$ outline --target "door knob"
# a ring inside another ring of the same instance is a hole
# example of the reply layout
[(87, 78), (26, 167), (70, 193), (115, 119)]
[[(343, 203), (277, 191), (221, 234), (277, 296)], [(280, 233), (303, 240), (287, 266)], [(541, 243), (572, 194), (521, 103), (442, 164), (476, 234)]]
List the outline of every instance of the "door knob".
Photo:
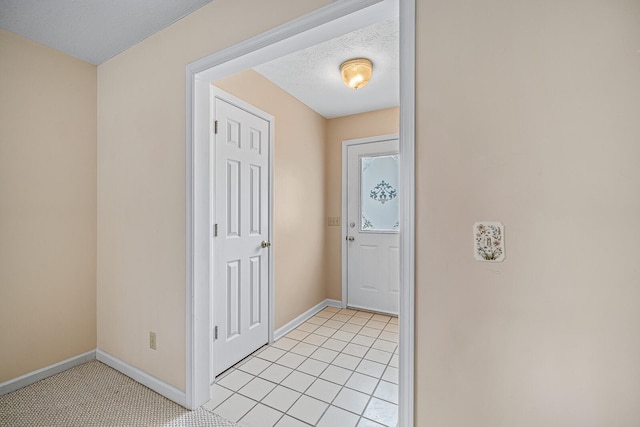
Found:
[(272, 244), (268, 241), (262, 241), (261, 246), (263, 248), (269, 248), (271, 245)]
[(346, 240), (351, 242), (355, 241), (355, 237), (353, 236), (348, 236), (347, 235)]

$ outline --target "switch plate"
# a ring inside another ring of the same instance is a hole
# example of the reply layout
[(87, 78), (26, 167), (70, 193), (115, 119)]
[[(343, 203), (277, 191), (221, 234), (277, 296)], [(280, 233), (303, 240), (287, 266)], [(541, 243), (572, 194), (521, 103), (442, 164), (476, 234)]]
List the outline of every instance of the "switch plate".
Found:
[(157, 350), (157, 344), (156, 337), (156, 333), (152, 331), (150, 331), (149, 338), (149, 343), (150, 349)]
[(474, 233), (474, 256), (476, 260), (484, 262), (502, 262), (505, 258), (505, 242), (504, 227), (501, 222), (491, 221), (475, 222), (473, 227)]
[(340, 226), (341, 224), (341, 220), (340, 216), (332, 216), (328, 217), (328, 225), (331, 226)]

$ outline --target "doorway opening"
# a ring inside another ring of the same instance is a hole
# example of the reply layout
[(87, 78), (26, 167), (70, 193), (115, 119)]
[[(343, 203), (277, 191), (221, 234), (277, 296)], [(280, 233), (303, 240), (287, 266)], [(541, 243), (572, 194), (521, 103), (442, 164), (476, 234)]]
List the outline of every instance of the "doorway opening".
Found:
[[(187, 133), (186, 166), (187, 172), (186, 207), (187, 243), (186, 247), (187, 269), (187, 346), (186, 401), (189, 408), (197, 408), (208, 400), (211, 352), (209, 344), (212, 337), (210, 299), (211, 267), (210, 226), (211, 211), (210, 202), (211, 170), (209, 165), (211, 129), (209, 123), (211, 112), (210, 82), (277, 57), (328, 39), (332, 37), (383, 19), (389, 15), (390, 1), (345, 0), (333, 3), (315, 12), (191, 64), (187, 68), (186, 90), (187, 100)], [(400, 0), (401, 54), (400, 160), (401, 164), (400, 251), (400, 390), (399, 413), (400, 425), (413, 425), (413, 341), (414, 197), (414, 116), (414, 0)]]

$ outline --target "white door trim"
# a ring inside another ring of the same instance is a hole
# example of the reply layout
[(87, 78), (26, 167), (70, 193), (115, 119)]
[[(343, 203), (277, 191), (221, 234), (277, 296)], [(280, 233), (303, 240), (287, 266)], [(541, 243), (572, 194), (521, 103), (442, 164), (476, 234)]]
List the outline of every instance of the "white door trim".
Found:
[(341, 212), (342, 224), (341, 228), (342, 262), (341, 268), (342, 294), (342, 307), (346, 309), (348, 296), (347, 287), (348, 283), (347, 268), (348, 257), (347, 256), (348, 246), (345, 238), (348, 234), (347, 207), (347, 190), (348, 192), (347, 171), (348, 166), (347, 159), (347, 155), (348, 147), (351, 146), (389, 140), (395, 139), (399, 139), (399, 134), (384, 135), (347, 140), (342, 141), (342, 174), (341, 178), (342, 188), (342, 207)]
[[(329, 4), (316, 11), (187, 65), (185, 79), (186, 113), (185, 159), (185, 182), (186, 334), (186, 407), (194, 410), (209, 400), (209, 371), (211, 327), (209, 304), (210, 296), (208, 285), (211, 278), (209, 240), (209, 165), (211, 128), (209, 124), (210, 110), (210, 82), (250, 67), (360, 28), (392, 15), (397, 5), (394, 0), (343, 0)], [(415, 0), (397, 0), (399, 4), (400, 24), (400, 121), (401, 185), (400, 225), (405, 232), (400, 234), (400, 325), (399, 346), (400, 352), (399, 423), (401, 427), (412, 427), (414, 418), (414, 355), (415, 193)]]
[(414, 425), (415, 388), (414, 384), (415, 352), (415, 217), (415, 190), (416, 186), (415, 169), (415, 102), (416, 80), (415, 76), (416, 60), (416, 0), (400, 0), (400, 109), (399, 132), (400, 168), (400, 228), (400, 288), (399, 323), (399, 427), (409, 427)]
[[(268, 226), (268, 241), (272, 243), (269, 249), (268, 276), (268, 340), (271, 344), (274, 340), (275, 311), (274, 288), (274, 259), (275, 249), (273, 229), (273, 158), (275, 127), (275, 118), (271, 115), (215, 86), (209, 84), (209, 98), (211, 111), (213, 111), (216, 97), (224, 101), (263, 119), (269, 123), (268, 180), (268, 213), (269, 217)], [(214, 223), (215, 203), (216, 199), (214, 182), (216, 169), (211, 168), (209, 180), (211, 193), (210, 205), (210, 224)], [(215, 256), (213, 231), (210, 227), (210, 264), (209, 269), (211, 281), (214, 276), (213, 263)], [(211, 149), (210, 165), (215, 165), (215, 150)], [(214, 116), (210, 113), (209, 129), (214, 129)], [(211, 318), (211, 311), (213, 307), (213, 292), (211, 292), (209, 313)], [(210, 136), (212, 145), (215, 137), (211, 131)], [(210, 354), (211, 363), (216, 355)], [(211, 290), (214, 284), (210, 281)]]

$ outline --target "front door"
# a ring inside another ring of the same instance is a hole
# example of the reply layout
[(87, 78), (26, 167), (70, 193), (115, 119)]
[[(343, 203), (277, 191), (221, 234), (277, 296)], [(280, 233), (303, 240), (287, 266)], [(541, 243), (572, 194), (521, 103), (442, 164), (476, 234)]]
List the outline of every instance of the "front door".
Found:
[(269, 152), (271, 125), (270, 116), (226, 94), (216, 91), (213, 108), (217, 131), (215, 135), (214, 166), (213, 228), (213, 287), (212, 292), (213, 348), (212, 373), (214, 377), (268, 342), (269, 332), (269, 259), (270, 255), (269, 230)]
[(398, 198), (399, 178), (398, 139), (394, 137), (370, 142), (347, 144), (346, 157), (347, 164), (346, 179), (347, 202), (346, 233), (347, 267), (347, 306), (392, 314), (397, 314), (399, 302), (399, 204)]

